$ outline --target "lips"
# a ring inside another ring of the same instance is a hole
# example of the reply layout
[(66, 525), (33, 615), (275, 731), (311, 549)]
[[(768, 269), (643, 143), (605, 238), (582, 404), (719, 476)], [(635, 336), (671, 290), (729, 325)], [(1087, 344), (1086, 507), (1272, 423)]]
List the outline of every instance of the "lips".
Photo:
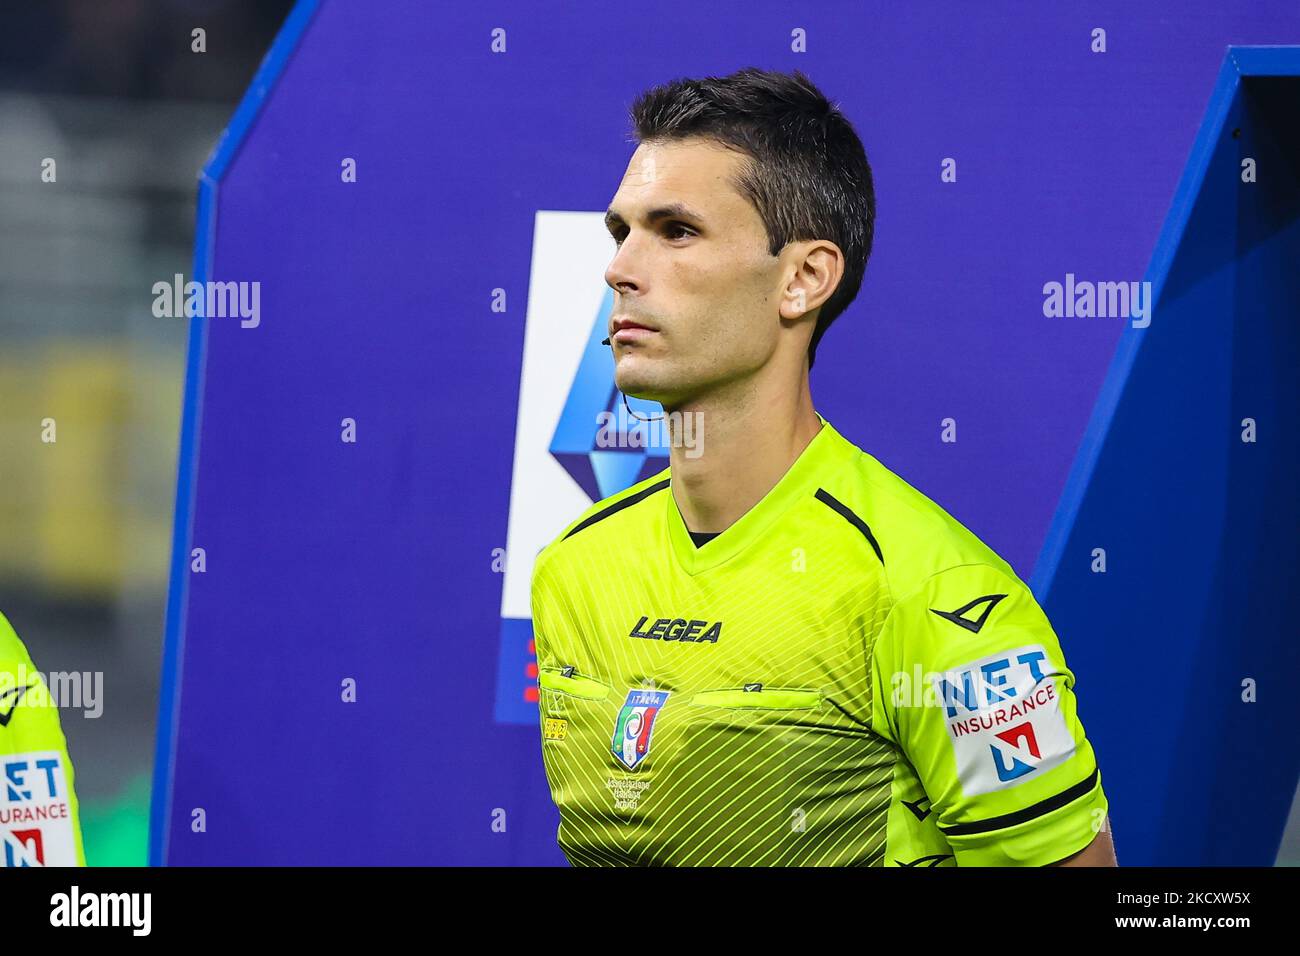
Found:
[(628, 345), (659, 333), (656, 329), (625, 318), (621, 318), (614, 321), (611, 326), (612, 330), (610, 338), (613, 342)]
[(652, 327), (624, 318), (619, 318), (614, 321), (611, 326), (611, 334), (616, 334), (621, 331), (626, 330), (641, 330), (649, 332), (658, 331)]

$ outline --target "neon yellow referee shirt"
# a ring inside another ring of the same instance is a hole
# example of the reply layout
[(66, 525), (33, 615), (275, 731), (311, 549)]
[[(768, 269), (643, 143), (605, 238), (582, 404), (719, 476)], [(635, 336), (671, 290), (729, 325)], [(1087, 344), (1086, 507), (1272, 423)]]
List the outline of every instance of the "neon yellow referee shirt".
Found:
[(542, 754), (550, 790), (560, 813), (558, 843), (572, 865), (851, 865), (855, 866), (1046, 865), (1084, 849), (1096, 836), (1108, 807), (1096, 758), (1079, 719), (1072, 675), (1047, 617), (1011, 567), (947, 513), (821, 419), (824, 425), (777, 485), (731, 527), (697, 548), (670, 493), (670, 468), (592, 506), (539, 554), (531, 581)]
[(85, 866), (78, 802), (74, 790), (74, 773), (55, 702), (41, 673), (37, 671), (25, 647), (4, 615), (0, 613), (0, 865), (16, 867), (35, 866)]

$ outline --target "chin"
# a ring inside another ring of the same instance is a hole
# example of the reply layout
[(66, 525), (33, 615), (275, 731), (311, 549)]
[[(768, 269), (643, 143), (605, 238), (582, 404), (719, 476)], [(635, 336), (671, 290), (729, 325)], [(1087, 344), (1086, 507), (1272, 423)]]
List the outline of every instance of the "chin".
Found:
[(695, 368), (696, 362), (683, 362), (660, 356), (650, 356), (643, 353), (632, 352), (619, 359), (615, 368), (614, 379), (616, 385), (626, 396), (660, 403), (667, 409), (680, 405), (685, 401), (709, 391), (720, 379), (718, 368)]
[(651, 368), (651, 364), (638, 356), (630, 356), (620, 361), (615, 371), (615, 383), (619, 390), (630, 397), (663, 403), (677, 391), (670, 372), (657, 363)]

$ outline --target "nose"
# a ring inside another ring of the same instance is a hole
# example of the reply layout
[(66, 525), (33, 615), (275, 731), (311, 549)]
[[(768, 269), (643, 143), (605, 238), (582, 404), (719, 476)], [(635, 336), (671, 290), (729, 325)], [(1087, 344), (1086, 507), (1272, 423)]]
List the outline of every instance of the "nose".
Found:
[(623, 293), (635, 291), (638, 286), (633, 267), (632, 241), (630, 237), (625, 239), (606, 269), (604, 278), (607, 284), (616, 292)]

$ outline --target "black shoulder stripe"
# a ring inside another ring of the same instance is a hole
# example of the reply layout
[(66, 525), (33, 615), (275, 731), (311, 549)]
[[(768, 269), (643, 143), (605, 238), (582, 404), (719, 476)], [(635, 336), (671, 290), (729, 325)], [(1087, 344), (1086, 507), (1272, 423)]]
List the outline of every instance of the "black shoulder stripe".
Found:
[(877, 555), (883, 567), (884, 560), (881, 548), (868, 525), (850, 509), (823, 489), (819, 488), (814, 496), (827, 505), (843, 517), (864, 535)]
[(615, 513), (636, 503), (657, 492), (669, 487), (671, 478), (666, 478), (634, 494), (629, 496), (590, 516), (572, 529), (563, 537), (566, 539), (576, 533)]
[(1091, 792), (1098, 780), (1099, 768), (1095, 767), (1092, 774), (1082, 781), (1056, 794), (1022, 810), (985, 820), (938, 828), (946, 835), (965, 835), (1001, 829), (1013, 826), (1054, 811)]

